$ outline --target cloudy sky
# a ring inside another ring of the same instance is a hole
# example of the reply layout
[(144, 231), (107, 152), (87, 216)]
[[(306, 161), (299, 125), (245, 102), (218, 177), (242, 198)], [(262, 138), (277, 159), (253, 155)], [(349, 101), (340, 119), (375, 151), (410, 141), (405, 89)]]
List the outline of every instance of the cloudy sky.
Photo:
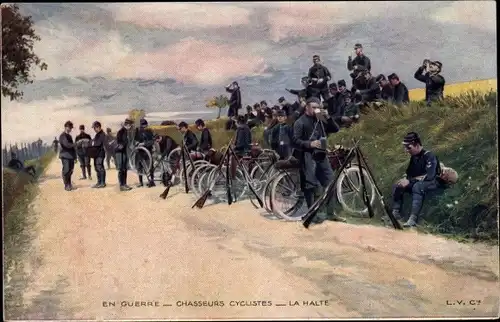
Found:
[(35, 47), (35, 51), (49, 66), (48, 71), (36, 72), (35, 82), (24, 88), (25, 96), (21, 102), (12, 102), (2, 99), (2, 141), (52, 137), (61, 131), (62, 124), (68, 119), (88, 125), (97, 118), (114, 128), (131, 108), (144, 108), (152, 122), (169, 119), (212, 118), (215, 112), (204, 108), (205, 102), (211, 96), (224, 93), (223, 86), (236, 79), (242, 88), (243, 105), (250, 105), (263, 99), (273, 103), (281, 96), (294, 99), (284, 88), (300, 88), (300, 78), (306, 74), (313, 54), (319, 54), (335, 80), (349, 79), (346, 62), (354, 43), (361, 42), (372, 62), (373, 74), (397, 72), (409, 88), (421, 87), (412, 75), (424, 58), (441, 61), (444, 66), (443, 74), (449, 83), (474, 79), (496, 78), (496, 28), (495, 3), (478, 1), (436, 2), (392, 2), (365, 2), (193, 3), (63, 4), (57, 3), (35, 4), (19, 4), (22, 12), (33, 17), (36, 31), (43, 38)]

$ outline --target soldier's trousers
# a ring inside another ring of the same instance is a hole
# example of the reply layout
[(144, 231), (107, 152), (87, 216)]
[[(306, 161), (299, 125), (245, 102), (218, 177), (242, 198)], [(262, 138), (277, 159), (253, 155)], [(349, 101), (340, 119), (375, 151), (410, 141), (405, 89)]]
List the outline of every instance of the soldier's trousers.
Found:
[(323, 101), (326, 101), (330, 96), (330, 95), (328, 87), (324, 87), (326, 88), (311, 88), (310, 93), (311, 91), (311, 96), (316, 97), (319, 99), (323, 98)]
[(73, 173), (75, 163), (75, 159), (67, 159), (63, 158), (62, 160), (61, 158), (62, 166), (62, 175), (63, 181), (65, 186), (71, 185), (71, 177)]
[(118, 181), (120, 186), (123, 186), (127, 184), (128, 161), (128, 155), (124, 152), (118, 152), (115, 154), (116, 166), (116, 167), (118, 171)]
[(403, 198), (405, 193), (411, 193), (412, 198), (412, 202), (410, 215), (414, 215), (418, 216), (420, 213), (426, 193), (437, 189), (439, 185), (436, 180), (430, 181), (419, 181), (415, 183), (409, 185), (405, 187), (401, 187), (393, 184), (393, 201), (392, 210), (400, 211), (403, 204)]
[[(311, 153), (304, 153), (301, 162), (300, 177), (302, 189), (307, 206), (310, 208), (314, 202), (317, 195), (318, 195), (321, 188), (326, 189), (331, 181), (334, 179), (334, 173), (327, 157), (320, 161), (314, 160)], [(332, 196), (326, 206), (327, 213), (333, 212), (334, 199)]]
[(88, 176), (91, 177), (91, 170), (90, 157), (84, 154), (78, 154), (78, 162), (80, 163), (80, 167), (84, 178), (86, 177), (86, 171), (88, 172)]
[(106, 172), (104, 166), (104, 162), (105, 156), (101, 157), (98, 157), (94, 159), (94, 165), (97, 177), (98, 182), (96, 183), (101, 184), (105, 184), (106, 180)]
[(107, 168), (110, 169), (110, 162), (112, 158), (114, 162), (116, 167), (117, 167), (116, 164), (117, 163), (115, 153), (111, 151), (106, 151), (106, 160)]

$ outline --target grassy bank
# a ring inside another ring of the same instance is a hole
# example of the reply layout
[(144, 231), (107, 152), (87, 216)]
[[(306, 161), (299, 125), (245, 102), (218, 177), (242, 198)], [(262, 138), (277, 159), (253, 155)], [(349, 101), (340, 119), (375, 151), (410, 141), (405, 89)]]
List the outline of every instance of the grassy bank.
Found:
[[(432, 150), (444, 164), (453, 168), (459, 173), (459, 181), (455, 186), (438, 196), (429, 198), (424, 204), (422, 226), (425, 231), (461, 238), (470, 238), (488, 241), (498, 241), (497, 224), (497, 175), (496, 92), (483, 93), (469, 92), (456, 96), (447, 97), (442, 103), (427, 108), (422, 102), (414, 102), (402, 109), (392, 106), (362, 116), (362, 122), (329, 137), (330, 147), (335, 144), (350, 145), (352, 139), (362, 137), (361, 144), (380, 186), (386, 197), (390, 197), (391, 184), (404, 174), (409, 158), (402, 149), (401, 144), (402, 137), (409, 131), (416, 131), (421, 135), (425, 148)], [(224, 130), (224, 120), (208, 121), (208, 126), (211, 130), (216, 148), (228, 143), (233, 134)], [(180, 141), (180, 135), (175, 127), (161, 127), (152, 129), (159, 134), (167, 134)], [(262, 143), (262, 127), (254, 130), (253, 141)]]
[[(38, 187), (37, 180), (26, 174), (22, 173), (16, 173), (9, 169), (3, 168), (3, 209), (2, 213), (4, 229), (4, 280), (8, 281), (7, 277), (15, 265), (17, 259), (23, 255), (23, 251), (28, 247), (31, 239), (31, 232), (29, 228), (34, 224), (34, 217), (29, 206), (38, 193)], [(38, 160), (33, 160), (26, 163), (36, 167), (37, 178), (42, 174), (55, 155), (55, 152), (49, 152)], [(6, 300), (8, 300), (9, 294), (6, 288)]]

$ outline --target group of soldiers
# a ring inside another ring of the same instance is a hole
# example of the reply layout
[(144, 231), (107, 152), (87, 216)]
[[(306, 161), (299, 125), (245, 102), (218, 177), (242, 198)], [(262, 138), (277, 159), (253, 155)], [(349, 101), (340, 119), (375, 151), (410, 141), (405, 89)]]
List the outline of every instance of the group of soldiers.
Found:
[[(333, 171), (327, 157), (327, 135), (340, 131), (340, 127), (348, 127), (359, 120), (359, 107), (367, 103), (388, 101), (402, 106), (409, 102), (408, 89), (395, 73), (386, 76), (382, 74), (372, 78), (370, 59), (364, 54), (361, 44), (354, 45), (356, 58), (348, 58), (347, 66), (353, 83), (350, 91), (345, 80), (329, 83), (332, 79), (330, 71), (322, 65), (319, 55), (313, 55), (313, 64), (307, 76), (301, 79), (303, 90), (286, 90), (298, 96), (296, 102), (289, 104), (283, 96), (278, 99), (278, 104), (270, 108), (264, 100), (252, 107), (248, 106), (246, 115), (237, 115), (241, 105), (241, 91), (237, 82), (233, 82), (225, 88), (231, 93), (226, 130), (235, 130), (234, 150), (239, 157), (250, 152), (252, 140), (251, 128), (264, 124), (264, 138), (269, 147), (276, 151), (282, 161), (293, 159), (300, 164), (300, 180), (306, 203), (309, 208), (333, 179)], [(127, 173), (129, 166), (127, 149), (129, 145), (130, 131), (133, 127), (133, 121), (127, 118), (116, 136), (112, 150), (105, 151), (108, 145), (100, 122), (94, 122), (92, 127), (96, 133), (93, 139), (80, 128), (81, 132), (74, 144), (70, 135), (73, 125), (69, 120), (65, 125), (65, 130), (59, 138), (61, 149), (60, 156), (63, 166), (63, 179), (66, 190), (72, 190), (71, 176), (77, 154), (85, 178), (85, 168), (90, 173), (89, 157), (93, 157), (98, 180), (95, 188), (105, 187), (106, 173), (103, 164), (106, 155), (114, 157), (121, 191), (127, 191), (131, 189), (127, 184)], [(413, 194), (412, 212), (406, 226), (415, 226), (424, 194), (440, 185), (440, 170), (438, 160), (431, 152), (424, 150), (418, 134), (411, 132), (405, 138), (403, 144), (411, 158), (405, 179), (398, 182), (394, 190), (394, 214), (400, 218), (401, 193), (408, 192)], [(428, 104), (436, 100), (442, 99), (445, 80), (440, 74), (442, 66), (440, 62), (433, 62), (426, 59), (416, 72), (414, 77), (426, 84), (426, 100)], [(207, 154), (213, 147), (211, 135), (203, 120), (199, 119), (194, 124), (201, 133), (200, 141), (184, 121), (176, 125), (183, 136), (185, 146), (195, 157), (198, 153)], [(155, 140), (159, 145), (162, 159), (179, 145), (170, 137), (154, 135), (145, 119), (141, 119), (132, 140), (152, 153)], [(316, 223), (326, 220), (346, 221), (334, 213), (332, 202), (328, 202), (326, 214), (314, 217)], [(148, 176), (148, 187), (155, 186), (153, 166)], [(171, 174), (163, 173), (162, 180), (166, 186), (169, 182)], [(139, 174), (139, 187), (144, 186), (143, 179)], [(82, 152), (94, 149), (91, 156)]]
[[(332, 75), (327, 67), (323, 65), (318, 55), (313, 55), (313, 66), (309, 69), (308, 74), (301, 79), (302, 89), (285, 89), (290, 93), (296, 96), (296, 101), (292, 103), (287, 102), (283, 96), (279, 98), (277, 103), (271, 107), (264, 101), (246, 106), (246, 113), (247, 121), (250, 127), (269, 121), (277, 116), (278, 110), (283, 110), (288, 117), (294, 117), (294, 113), (303, 109), (308, 98), (315, 97), (321, 100), (321, 106), (327, 110), (328, 114), (344, 125), (348, 125), (358, 120), (361, 109), (368, 106), (379, 106), (389, 102), (400, 106), (409, 103), (409, 92), (407, 87), (395, 72), (388, 75), (380, 74), (376, 76), (372, 76), (372, 68), (370, 59), (365, 55), (361, 44), (355, 44), (354, 49), (355, 59), (349, 56), (347, 62), (347, 68), (350, 72), (351, 84), (342, 79), (336, 82), (332, 80)], [(443, 98), (445, 79), (441, 74), (442, 62), (425, 59), (414, 74), (414, 78), (425, 83), (425, 99), (428, 105), (435, 101)], [(233, 82), (225, 88), (230, 94), (228, 114), (229, 120), (226, 125), (226, 129), (235, 128), (238, 112), (242, 107), (241, 90), (237, 82)]]
[[(265, 100), (246, 107), (246, 114), (238, 117), (238, 111), (241, 107), (241, 89), (236, 81), (226, 87), (226, 91), (231, 93), (226, 129), (234, 128), (245, 121), (250, 129), (259, 125), (264, 125), (264, 140), (276, 152), (282, 160), (296, 160), (300, 165), (300, 176), (301, 186), (308, 208), (312, 205), (321, 192), (333, 179), (333, 170), (328, 162), (326, 144), (328, 135), (339, 131), (341, 127), (349, 127), (360, 119), (360, 108), (371, 105), (376, 106), (389, 102), (402, 107), (409, 102), (408, 89), (395, 72), (386, 77), (383, 73), (373, 77), (371, 73), (372, 68), (370, 59), (365, 55), (361, 44), (355, 44), (355, 58), (348, 56), (347, 65), (352, 81), (350, 91), (345, 80), (332, 82), (332, 74), (321, 62), (319, 55), (313, 55), (313, 65), (306, 76), (301, 79), (302, 90), (285, 89), (298, 97), (294, 103), (288, 103), (284, 97), (280, 97), (277, 104), (270, 108)], [(400, 220), (401, 194), (407, 192), (413, 195), (412, 211), (405, 226), (414, 226), (417, 222), (424, 195), (428, 192), (436, 189), (446, 182), (441, 179), (441, 170), (436, 157), (429, 151), (424, 150), (420, 139), (417, 133), (411, 132), (405, 138), (403, 144), (406, 150), (411, 156), (405, 179), (399, 180), (394, 189), (393, 214)], [(445, 80), (441, 73), (442, 63), (426, 59), (414, 74), (415, 79), (425, 83), (426, 101), (429, 107), (432, 102), (443, 99)], [(326, 214), (314, 217), (316, 223), (324, 220), (345, 221), (345, 219), (336, 215), (331, 201), (327, 206)]]

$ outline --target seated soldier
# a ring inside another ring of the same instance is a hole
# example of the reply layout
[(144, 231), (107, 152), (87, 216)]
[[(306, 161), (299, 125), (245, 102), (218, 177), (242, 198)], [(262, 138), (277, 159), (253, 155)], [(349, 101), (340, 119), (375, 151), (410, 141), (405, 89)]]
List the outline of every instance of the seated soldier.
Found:
[(393, 73), (388, 76), (389, 81), (394, 89), (393, 92), (393, 97), (392, 99), (395, 104), (400, 105), (404, 104), (408, 104), (410, 100), (409, 97), (409, 92), (405, 84), (401, 82), (397, 74)]
[(363, 71), (359, 74), (362, 75), (357, 79), (363, 79), (361, 82), (362, 86), (355, 84), (355, 103), (360, 101), (365, 102), (373, 102), (379, 97), (380, 93), (380, 88), (374, 77), (372, 77), (371, 73), (367, 71)]
[(393, 99), (394, 93), (393, 86), (392, 88), (391, 84), (383, 74), (379, 74), (375, 79), (378, 84), (380, 89), (379, 96), (378, 98), (385, 101), (390, 101)]
[(393, 200), (392, 213), (397, 220), (401, 219), (401, 211), (404, 193), (410, 193), (412, 197), (412, 203), (410, 216), (408, 220), (403, 226), (408, 227), (416, 226), (423, 203), (424, 197), (428, 192), (435, 190), (442, 185), (442, 180), (439, 179), (441, 173), (440, 164), (436, 156), (430, 151), (423, 149), (421, 140), (417, 133), (411, 132), (404, 137), (403, 144), (405, 149), (411, 156), (409, 164), (406, 170), (406, 176), (398, 181), (393, 187)]
[(290, 157), (292, 153), (292, 129), (287, 123), (287, 117), (285, 111), (278, 111), (277, 119), (279, 123), (271, 129), (270, 140), (270, 144), (272, 149), (278, 153), (280, 160), (286, 159)]

